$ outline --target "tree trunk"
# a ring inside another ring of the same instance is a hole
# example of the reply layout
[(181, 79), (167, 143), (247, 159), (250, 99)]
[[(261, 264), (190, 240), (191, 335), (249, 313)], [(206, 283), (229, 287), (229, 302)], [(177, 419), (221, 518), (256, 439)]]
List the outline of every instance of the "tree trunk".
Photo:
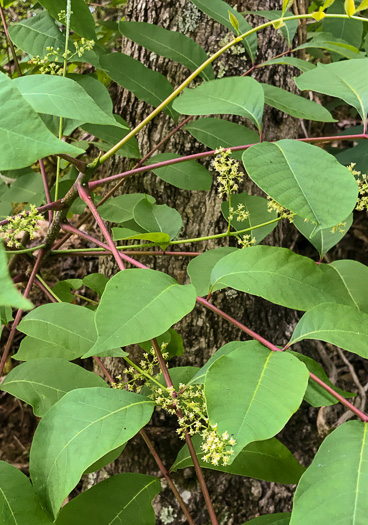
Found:
[[(269, 483), (207, 470), (205, 476), (220, 524), (238, 525), (261, 514), (287, 511), (291, 509), (293, 486)], [(183, 217), (182, 237), (195, 237), (223, 232), (225, 228), (220, 209), (221, 201), (214, 186), (209, 193), (178, 190), (162, 181), (151, 173), (127, 179), (122, 188), (122, 192), (145, 192), (154, 196), (159, 204), (166, 204), (176, 208)], [(189, 0), (128, 0), (125, 13), (126, 20), (143, 21), (186, 33), (211, 53), (219, 48), (219, 42), (229, 33), (225, 28), (197, 10)], [(269, 303), (259, 298), (233, 291), (229, 292), (217, 292), (213, 300), (214, 304), (278, 345), (286, 344), (296, 322), (296, 312)], [(181, 365), (202, 366), (216, 350), (229, 341), (247, 338), (229, 323), (197, 305), (194, 311), (175, 327), (184, 339), (185, 354), (176, 362)], [(315, 426), (317, 411), (305, 406), (289, 423), (280, 438), (304, 464), (309, 464), (320, 442)], [(97, 475), (98, 479), (89, 479), (93, 483), (103, 476), (123, 471), (134, 471), (157, 475), (159, 472), (142, 439), (138, 435), (127, 447), (119, 460)], [(175, 433), (176, 419), (157, 411), (147, 430), (166, 466), (170, 466), (182, 444)], [(187, 77), (189, 71), (177, 64), (157, 56), (126, 39), (123, 43), (123, 51), (163, 74), (176, 86)], [(192, 468), (177, 472), (173, 477), (197, 524), (206, 524), (210, 521)], [(296, 138), (299, 121), (269, 108), (264, 117), (264, 139)], [(116, 100), (116, 110), (133, 127), (149, 114), (150, 108), (130, 93), (118, 88)], [(141, 153), (146, 155), (175, 125), (164, 113), (153, 120), (138, 136)], [(185, 523), (185, 519), (170, 491), (163, 482), (163, 491), (155, 501), (157, 523)], [(272, 27), (258, 35), (259, 48), (257, 64), (287, 50), (287, 44)], [(285, 66), (273, 66), (256, 70), (255, 79), (294, 91), (293, 70)], [(154, 258), (140, 259), (151, 268), (165, 272), (174, 277), (181, 283), (188, 282), (186, 271), (187, 258)], [(214, 63), (215, 72), (225, 69), (225, 76), (240, 75), (252, 66), (245, 53), (238, 55), (229, 51)], [(182, 155), (204, 150), (187, 132), (181, 131), (174, 135), (161, 151), (171, 151)], [(294, 227), (287, 223), (278, 226), (266, 240), (266, 244), (294, 248), (298, 235)], [(237, 1), (237, 10), (281, 9), (281, 0)], [(109, 174), (121, 172), (130, 165), (118, 157), (105, 168)], [(104, 359), (105, 364), (113, 375), (121, 373), (120, 364), (117, 359)], [(109, 276), (117, 271), (111, 259), (105, 258), (100, 269)], [(220, 246), (212, 242), (195, 244), (194, 250), (200, 251)], [(248, 180), (242, 189), (254, 194), (260, 191)], [(249, 126), (249, 122), (237, 117), (236, 122), (241, 122)]]

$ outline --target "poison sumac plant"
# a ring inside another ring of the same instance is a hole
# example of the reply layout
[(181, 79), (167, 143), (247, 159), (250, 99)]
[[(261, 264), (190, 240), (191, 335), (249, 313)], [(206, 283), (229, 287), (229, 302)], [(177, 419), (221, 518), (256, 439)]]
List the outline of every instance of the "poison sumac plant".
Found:
[[(218, 523), (202, 472), (202, 467), (274, 482), (298, 484), (292, 512), (255, 518), (251, 523), (362, 525), (368, 513), (368, 417), (348, 399), (354, 395), (334, 387), (318, 363), (290, 348), (309, 338), (330, 343), (364, 358), (368, 358), (368, 268), (352, 259), (323, 263), (327, 251), (338, 243), (351, 226), (353, 210), (367, 211), (368, 184), (364, 170), (367, 145), (368, 59), (358, 47), (321, 30), (321, 22), (354, 20), (361, 39), (368, 19), (361, 16), (368, 3), (345, 2), (345, 11), (336, 12), (334, 1), (312, 2), (309, 13), (295, 16), (288, 11), (293, 1), (282, 1), (281, 11), (264, 13), (268, 21), (253, 29), (242, 15), (221, 0), (191, 0), (194, 5), (234, 33), (212, 57), (188, 36), (155, 25), (123, 20), (118, 24), (119, 32), (151, 51), (184, 65), (193, 73), (175, 89), (164, 76), (123, 53), (107, 51), (116, 36), (116, 26), (96, 22), (84, 0), (40, 0), (30, 17), (6, 27), (6, 8), (15, 2), (0, 0), (0, 13), (11, 59), (4, 56), (0, 76), (0, 211), (4, 246), (0, 243), (1, 317), (4, 326), (12, 320), (12, 308), (18, 309), (2, 354), (1, 372), (10, 354), (16, 329), (25, 335), (13, 359), (23, 362), (8, 372), (0, 388), (31, 405), (39, 421), (30, 452), (30, 480), (11, 464), (0, 462), (0, 523), (5, 525), (121, 523), (143, 525), (156, 522), (151, 502), (160, 490), (160, 479), (143, 474), (123, 473), (104, 480), (61, 507), (84, 473), (94, 472), (118, 457), (132, 436), (140, 432), (188, 520), (194, 522), (173, 481), (171, 471), (194, 465), (212, 524)], [(266, 63), (293, 65), (302, 72), (294, 79), (299, 90), (320, 93), (345, 102), (363, 125), (341, 135), (266, 142), (261, 138), (264, 104), (298, 118), (321, 122), (336, 122), (328, 110), (314, 101), (256, 81), (249, 74), (256, 66), (257, 32), (272, 25), (287, 38), (290, 49), (300, 19), (313, 21), (313, 31), (299, 49), (319, 50), (306, 61), (292, 56), (277, 57)], [(113, 189), (101, 199), (94, 189), (148, 170), (179, 189), (207, 191), (212, 185), (211, 173), (196, 160), (213, 156), (212, 168), (228, 225), (225, 232), (193, 239), (180, 238), (182, 219), (177, 210), (157, 203), (151, 195), (130, 193), (113, 197)], [(170, 358), (184, 353), (183, 342), (172, 326), (192, 311), (197, 302), (230, 322), (254, 340), (232, 341), (216, 351), (203, 368), (169, 366)], [(316, 407), (342, 402), (358, 419), (341, 424), (325, 439), (308, 470), (275, 438), (304, 400)], [(283, 350), (216, 307), (216, 291), (226, 288), (259, 296), (275, 304), (304, 313)], [(171, 152), (141, 159), (135, 135), (162, 110), (173, 120), (175, 133), (183, 126), (211, 151), (181, 157)], [(42, 277), (42, 265), (50, 255), (111, 255), (120, 269), (110, 280), (98, 273), (59, 282), (51, 289)], [(156, 406), (178, 417), (178, 433), (185, 442), (169, 472), (143, 429)], [(133, 130), (114, 111), (106, 85), (107, 76), (156, 109)], [(290, 220), (318, 251), (317, 262), (284, 248), (259, 244), (283, 220)], [(187, 270), (191, 284), (180, 285), (173, 276), (150, 269), (131, 257), (135, 254), (192, 256)], [(234, 45), (243, 45), (253, 64), (246, 76), (216, 78), (211, 63)], [(99, 179), (99, 167), (115, 154), (139, 160), (136, 168)], [(32, 271), (13, 277), (14, 282), (27, 281), (23, 297), (14, 287), (7, 266), (7, 257), (27, 256)], [(202, 253), (170, 251), (171, 246), (218, 239), (219, 247)], [(238, 192), (243, 175), (240, 158), (246, 174), (265, 193), (265, 198)], [(126, 361), (126, 374), (113, 378), (103, 365), (103, 356)], [(106, 381), (71, 361), (93, 357), (106, 375)], [(41, 243), (27, 247), (44, 212), (50, 223)], [(237, 115), (248, 119), (251, 128), (214, 118), (190, 119), (213, 114)], [(62, 245), (71, 234), (95, 244), (96, 248), (63, 249)], [(28, 297), (33, 284), (41, 288), (49, 302), (34, 309)], [(79, 228), (91, 214), (98, 225), (104, 242)], [(122, 347), (133, 344), (142, 346), (142, 358), (136, 363)], [(332, 152), (318, 146), (356, 141), (354, 148)], [(76, 293), (84, 286), (96, 293), (97, 301)], [(240, 248), (221, 246), (221, 239), (234, 237)], [(101, 150), (97, 156), (92, 153), (80, 130)], [(75, 214), (84, 214), (77, 227), (67, 221)], [(96, 74), (80, 74), (89, 63)], [(111, 233), (105, 222), (118, 224)], [(196, 78), (196, 87), (187, 87)]]

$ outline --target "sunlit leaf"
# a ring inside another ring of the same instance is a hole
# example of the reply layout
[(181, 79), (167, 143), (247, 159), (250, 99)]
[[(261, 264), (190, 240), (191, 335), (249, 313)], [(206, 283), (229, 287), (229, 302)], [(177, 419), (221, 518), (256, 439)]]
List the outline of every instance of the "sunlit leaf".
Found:
[(15, 287), (8, 273), (6, 253), (1, 240), (0, 241), (0, 306), (10, 306), (16, 308), (20, 308), (26, 310), (30, 310), (33, 306), (31, 302), (20, 294)]

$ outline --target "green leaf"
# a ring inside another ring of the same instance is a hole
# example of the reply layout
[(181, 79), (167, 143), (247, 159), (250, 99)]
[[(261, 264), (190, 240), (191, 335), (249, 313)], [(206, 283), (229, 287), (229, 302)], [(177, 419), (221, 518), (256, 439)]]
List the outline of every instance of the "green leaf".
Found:
[(289, 525), (291, 513), (277, 513), (275, 514), (264, 515), (246, 522), (243, 525), (280, 525)]
[[(238, 36), (236, 31), (229, 18), (229, 13), (231, 13), (237, 20), (239, 24), (239, 32), (243, 34), (252, 29), (252, 28), (242, 15), (227, 3), (221, 0), (212, 0), (209, 2), (206, 0), (190, 0), (195, 5), (202, 11), (226, 27), (231, 31)], [(254, 63), (257, 51), (257, 38), (256, 34), (252, 34), (242, 41), (242, 42), (251, 59), (252, 63)]]
[(368, 9), (368, 0), (362, 0), (362, 2), (361, 2), (356, 10), (356, 12), (357, 12)]
[(21, 361), (29, 361), (35, 359), (51, 357), (66, 359), (70, 361), (80, 357), (80, 350), (75, 351), (71, 348), (66, 348), (63, 346), (49, 341), (45, 341), (29, 336), (24, 337), (22, 340), (18, 352), (12, 356), (15, 359)]
[[(336, 54), (339, 57), (345, 57), (353, 60), (358, 59), (363, 59), (364, 55), (355, 47), (343, 40), (335, 37), (331, 33), (319, 32), (314, 35), (312, 39), (294, 49), (296, 50), (306, 49), (310, 50), (315, 49), (322, 49), (326, 50), (330, 53)], [(315, 14), (316, 19), (320, 20), (324, 18), (324, 13), (320, 11), (320, 12)]]
[(97, 124), (104, 124), (115, 122), (114, 118), (101, 109), (87, 93), (83, 87), (73, 80), (56, 75), (28, 75), (12, 80), (15, 85), (26, 100), (36, 112), (64, 117)]
[(16, 87), (16, 83), (8, 78), (4, 73), (0, 72), (0, 105), (2, 109), (0, 116), (0, 140), (2, 151), (0, 162), (0, 170), (9, 170), (22, 168), (31, 165), (39, 159), (52, 154), (61, 153), (65, 153), (71, 155), (79, 155), (83, 151), (57, 139), (47, 128), (39, 116), (29, 104)]
[(104, 274), (96, 273), (92, 273), (83, 278), (83, 283), (94, 291), (101, 296), (103, 293), (107, 283), (109, 279)]
[(264, 103), (264, 96), (262, 86), (257, 81), (250, 77), (228, 77), (203, 83), (198, 87), (191, 89), (186, 88), (181, 96), (175, 100), (173, 105), (174, 109), (180, 113), (188, 115), (229, 114), (242, 116), (248, 118), (256, 125), (258, 129), (261, 129)]
[[(167, 275), (153, 270), (139, 269), (129, 269), (118, 273), (108, 282), (96, 313), (96, 325), (98, 336), (96, 344), (84, 357), (92, 355), (99, 355), (101, 351), (147, 340), (160, 335), (192, 310), (195, 304), (196, 295), (193, 285), (179, 285), (174, 279)], [(118, 302), (120, 308), (115, 308)], [(120, 300), (124, 295), (124, 302)]]
[[(186, 161), (186, 162), (170, 165), (166, 167), (151, 169), (159, 178), (172, 185), (181, 189), (199, 191), (208, 191), (211, 189), (212, 181), (212, 177), (207, 169), (196, 161)], [(146, 165), (171, 160), (176, 158), (180, 158), (180, 156), (169, 152), (156, 155), (146, 162)]]
[[(315, 407), (328, 406), (335, 404), (339, 402), (335, 397), (330, 394), (317, 383), (310, 378), (308, 379), (308, 386), (304, 398), (308, 403)], [(345, 398), (355, 397), (356, 394), (344, 391), (333, 385), (327, 376), (321, 365), (309, 357), (297, 352), (287, 351), (289, 352), (305, 364), (309, 371), (315, 375), (338, 393)]]
[(269, 66), (281, 64), (285, 65), (289, 65), (295, 67), (299, 69), (303, 72), (305, 72), (316, 68), (316, 66), (310, 62), (296, 58), (297, 57), (290, 57), (284, 56), (286, 57), (275, 58), (263, 63), (263, 66)]
[(74, 301), (75, 297), (71, 290), (77, 290), (83, 286), (83, 281), (80, 279), (69, 279), (71, 280), (60, 281), (55, 284), (52, 289), (54, 293), (58, 296), (61, 301), (70, 303)]
[[(363, 22), (354, 20), (334, 18), (324, 18), (322, 25), (322, 31), (324, 32), (331, 33), (334, 37), (342, 39), (358, 49), (360, 48), (362, 42), (363, 30)], [(345, 12), (341, 1), (335, 3), (335, 5), (328, 10), (328, 14), (341, 14)]]
[(108, 200), (99, 208), (99, 212), (102, 218), (108, 221), (116, 223), (120, 223), (131, 220), (134, 216), (133, 211), (138, 202), (144, 199), (151, 203), (155, 203), (155, 199), (149, 195), (138, 193), (134, 193), (130, 194), (125, 194), (114, 197)]
[[(217, 424), (218, 434), (222, 435), (226, 430), (235, 440), (237, 444), (233, 446), (235, 458), (241, 450), (251, 442), (269, 439), (277, 434), (285, 425), (292, 415), (300, 406), (306, 389), (309, 375), (307, 368), (295, 357), (282, 352), (273, 352), (265, 348), (248, 348), (235, 350), (229, 355), (225, 355), (215, 361), (208, 370), (205, 379), (205, 394), (208, 414), (211, 425)], [(243, 381), (246, 376), (248, 381)]]
[(219, 260), (229, 254), (237, 250), (236, 248), (230, 247), (222, 247), (210, 250), (204, 252), (190, 261), (187, 267), (187, 272), (191, 279), (191, 283), (195, 286), (197, 295), (202, 297), (207, 296), (210, 290), (211, 286), (210, 278), (212, 269)]
[(212, 290), (217, 290), (228, 287), (262, 297), (267, 300), (277, 304), (298, 310), (307, 310), (321, 303), (334, 301), (338, 303), (353, 305), (352, 299), (346, 288), (334, 270), (327, 265), (318, 265), (309, 258), (296, 254), (285, 248), (266, 246), (254, 246), (243, 250), (239, 250), (223, 258), (214, 266), (211, 276)]
[(293, 334), (288, 346), (306, 339), (316, 339), (330, 343), (368, 359), (368, 314), (360, 311), (354, 307), (333, 303), (325, 303), (316, 306), (305, 313), (296, 326)]
[(43, 417), (48, 410), (68, 392), (77, 388), (98, 387), (108, 387), (104, 380), (96, 374), (88, 371), (79, 366), (58, 358), (48, 358), (44, 359), (35, 359), (20, 365), (11, 370), (1, 385), (0, 389), (3, 390), (24, 401), (33, 407), (34, 414), (38, 417)]
[(31, 168), (21, 170), (25, 172), (19, 175), (16, 179), (4, 193), (1, 197), (1, 200), (5, 202), (18, 202), (31, 203), (37, 206), (43, 204), (45, 199), (44, 194), (44, 188), (41, 175), (42, 174), (34, 172)]
[[(18, 327), (20, 331), (31, 337), (63, 348), (69, 360), (75, 359), (88, 352), (93, 345), (96, 339), (96, 330), (94, 326), (94, 313), (86, 308), (68, 303), (56, 303), (52, 304), (45, 304), (35, 309), (24, 317)], [(24, 359), (19, 356), (20, 351), (17, 355), (17, 359)], [(64, 357), (59, 355), (54, 357)]]
[(205, 364), (197, 373), (191, 380), (189, 384), (204, 384), (206, 374), (210, 366), (218, 359), (223, 355), (227, 355), (236, 350), (240, 348), (250, 349), (265, 348), (259, 342), (254, 340), (248, 341), (232, 341), (226, 344), (216, 351)]
[(315, 102), (274, 86), (262, 84), (264, 91), (265, 99), (265, 103), (285, 113), (297, 118), (301, 118), (309, 120), (324, 122), (337, 122), (328, 111), (321, 105)]
[[(212, 149), (215, 150), (221, 147), (225, 149), (230, 147), (258, 143), (259, 141), (259, 135), (255, 132), (242, 125), (220, 119), (212, 118), (201, 118), (188, 124), (183, 128), (186, 130), (200, 142)], [(233, 151), (232, 155), (235, 159), (240, 160), (242, 155), (242, 151)]]
[(293, 219), (293, 223), (296, 227), (308, 240), (316, 249), (320, 255), (320, 259), (323, 259), (327, 252), (339, 242), (344, 237), (351, 226), (353, 221), (353, 215), (352, 213), (344, 220), (345, 226), (342, 226), (343, 232), (338, 229), (333, 233), (331, 228), (321, 229), (311, 237), (315, 229), (315, 225), (310, 222), (305, 222), (301, 217), (295, 216)]
[[(195, 435), (192, 439), (201, 467), (237, 475), (251, 477), (257, 479), (288, 484), (289, 483), (297, 483), (305, 470), (297, 461), (291, 453), (281, 442), (274, 438), (264, 441), (260, 441), (252, 443), (245, 447), (237, 456), (231, 465), (227, 466), (215, 466), (210, 463), (204, 462), (202, 458), (204, 453), (201, 449), (201, 439), (199, 435)], [(187, 445), (183, 446), (170, 470), (175, 472), (176, 470), (193, 466), (193, 464)]]
[[(173, 91), (173, 87), (163, 75), (156, 71), (154, 71), (145, 66), (139, 61), (129, 56), (122, 53), (111, 53), (101, 57), (100, 61), (103, 69), (110, 77), (113, 80), (126, 89), (132, 92), (138, 98), (155, 107), (159, 106)], [(176, 121), (179, 115), (172, 108), (172, 104), (166, 106), (164, 111)]]
[[(97, 40), (97, 36), (95, 30), (95, 24), (94, 19), (87, 5), (84, 0), (72, 0), (72, 11), (70, 25), (73, 30), (81, 36), (91, 40), (92, 39)], [(39, 3), (45, 7), (51, 16), (58, 20), (58, 15), (63, 9), (66, 13), (67, 5), (67, 0), (39, 0)]]
[[(128, 38), (156, 54), (173, 60), (183, 65), (193, 72), (209, 58), (207, 54), (200, 45), (187, 36), (177, 31), (170, 31), (152, 23), (124, 21), (119, 21), (119, 31)], [(212, 65), (208, 65), (199, 75), (206, 80), (210, 80), (215, 78)]]
[(154, 477), (135, 473), (122, 473), (104, 480), (78, 496), (66, 505), (62, 510), (55, 525), (108, 525), (114, 523), (141, 525), (155, 525), (155, 515), (151, 501), (161, 490), (160, 480)]
[(307, 72), (298, 77), (295, 81), (299, 89), (304, 90), (313, 90), (328, 95), (340, 98), (350, 105), (355, 107), (365, 124), (367, 120), (368, 104), (368, 58), (364, 58), (332, 63), (327, 65), (323, 64), (319, 64), (317, 68)]
[(52, 521), (48, 518), (42, 509), (37, 499), (28, 477), (15, 467), (3, 461), (0, 461), (0, 511), (1, 523), (5, 525), (51, 525)]
[(147, 199), (142, 199), (135, 205), (133, 212), (135, 221), (148, 232), (160, 232), (169, 234), (170, 239), (175, 238), (179, 232), (182, 226), (182, 219), (179, 213), (173, 208), (171, 208), (166, 205), (159, 205), (150, 203)]
[(36, 492), (42, 503), (51, 515), (55, 518), (62, 503), (66, 497), (76, 485), (84, 471), (92, 464), (108, 452), (127, 442), (131, 438), (150, 420), (154, 405), (152, 401), (140, 395), (125, 391), (105, 388), (83, 388), (69, 392), (49, 410), (39, 424), (35, 433), (30, 454), (30, 469), (32, 481)]
[(344, 167), (331, 155), (316, 146), (294, 140), (283, 140), (273, 143), (264, 142), (253, 146), (243, 153), (242, 160), (249, 175), (258, 186), (280, 204), (298, 215), (311, 221), (317, 225), (316, 232), (321, 229), (335, 226), (346, 218), (354, 208), (357, 200), (358, 190), (354, 177), (348, 169)]
[(20, 308), (26, 310), (33, 308), (32, 303), (27, 299), (22, 296), (17, 290), (13, 284), (8, 272), (7, 263), (6, 252), (4, 248), (1, 239), (0, 242), (0, 306), (10, 306), (16, 308)]
[(360, 262), (352, 260), (338, 260), (333, 262), (329, 265), (336, 271), (351, 297), (354, 304), (358, 309), (368, 314), (368, 299), (366, 291), (368, 288), (368, 267)]
[(112, 228), (113, 238), (114, 241), (125, 240), (131, 240), (135, 239), (142, 240), (152, 241), (152, 242), (166, 247), (170, 241), (170, 237), (167, 233), (157, 232), (140, 233), (124, 228)]
[[(49, 15), (47, 11), (43, 11), (33, 16), (25, 19), (17, 23), (13, 24), (9, 27), (9, 34), (14, 44), (28, 54), (34, 57), (38, 56), (42, 58), (46, 56), (49, 52), (48, 47), (54, 48), (55, 50), (59, 48), (62, 54), (65, 48), (65, 35), (59, 29), (53, 18)], [(81, 58), (76, 54), (71, 60), (74, 62), (88, 62), (92, 64), (96, 67), (99, 67), (99, 61), (96, 53), (92, 51), (88, 51)], [(75, 54), (75, 48), (71, 40), (68, 47), (72, 54)]]
[(323, 442), (312, 463), (303, 476), (296, 490), (290, 525), (322, 525), (335, 522), (344, 525), (356, 525), (365, 523), (368, 510), (368, 504), (366, 496), (366, 490), (368, 483), (368, 465), (367, 461), (368, 449), (368, 424), (360, 421), (350, 421), (345, 423), (332, 432)]
[(125, 443), (124, 445), (120, 446), (104, 455), (84, 471), (84, 475), (92, 473), (97, 471), (103, 468), (118, 459), (124, 449), (126, 445)]
[(40, 56), (42, 59), (48, 52), (47, 47), (59, 48), (65, 50), (65, 37), (60, 31), (53, 18), (49, 15), (47, 11), (43, 11), (29, 18), (26, 18), (17, 23), (13, 24), (9, 27), (9, 34), (14, 44), (25, 52), (33, 56)]
[[(83, 124), (82, 127), (84, 130), (105, 142), (96, 144), (99, 148), (106, 151), (111, 148), (116, 144), (130, 132), (129, 126), (127, 126), (125, 121), (118, 115), (113, 115), (116, 121), (116, 125)], [(135, 137), (132, 137), (127, 143), (120, 148), (116, 153), (118, 155), (130, 158), (140, 158), (140, 153), (138, 143)]]
[[(269, 211), (268, 206), (268, 201), (262, 197), (249, 195), (245, 192), (244, 193), (231, 195), (231, 205), (234, 209), (236, 211), (239, 205), (243, 206), (243, 211), (247, 211), (249, 214), (249, 218), (242, 221), (238, 221), (235, 215), (230, 225), (237, 231), (257, 226), (277, 218), (277, 213), (273, 210)], [(246, 233), (255, 240), (256, 244), (260, 243), (264, 238), (276, 228), (277, 224), (275, 221), (275, 223), (260, 227)], [(225, 200), (221, 206), (222, 213), (228, 222), (228, 215), (229, 203)]]

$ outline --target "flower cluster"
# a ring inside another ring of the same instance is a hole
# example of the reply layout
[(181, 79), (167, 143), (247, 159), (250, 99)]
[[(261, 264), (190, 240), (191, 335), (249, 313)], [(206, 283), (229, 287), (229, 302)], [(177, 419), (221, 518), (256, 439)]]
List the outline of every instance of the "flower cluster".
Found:
[(224, 432), (221, 436), (218, 435), (217, 430), (217, 424), (213, 425), (209, 425), (202, 433), (203, 442), (201, 448), (205, 455), (201, 458), (206, 462), (210, 462), (217, 467), (221, 461), (223, 466), (227, 465), (230, 457), (234, 452), (232, 448), (236, 443), (235, 439), (229, 436), (228, 432)]
[[(112, 383), (112, 387), (116, 389), (132, 391), (133, 392), (140, 393), (143, 387), (148, 380), (146, 376), (153, 376), (158, 371), (159, 365), (154, 349), (151, 347), (149, 351), (143, 353), (143, 357), (136, 369), (132, 365), (123, 371), (131, 378), (128, 381), (124, 380), (121, 375), (117, 376), (117, 382)], [(164, 351), (169, 343), (162, 343), (161, 348), (163, 358), (168, 359), (169, 354)]]
[(238, 190), (238, 183), (242, 181), (243, 177), (243, 174), (239, 172), (239, 163), (234, 159), (230, 157), (231, 153), (231, 150), (225, 150), (222, 148), (215, 150), (216, 156), (212, 163), (213, 168), (218, 172), (217, 181), (219, 185), (218, 190), (219, 195), (230, 195)]
[(293, 222), (293, 218), (296, 214), (288, 210), (275, 201), (269, 196), (267, 197), (268, 201), (268, 210), (271, 214), (272, 211), (276, 211), (280, 218), (284, 219), (288, 219), (291, 223)]
[(364, 210), (368, 211), (368, 177), (366, 174), (362, 174), (361, 172), (354, 169), (356, 163), (352, 163), (347, 167), (356, 178), (359, 190), (359, 194), (357, 202), (355, 209), (358, 211), (364, 211)]
[(7, 246), (12, 247), (21, 248), (22, 246), (20, 242), (16, 238), (17, 235), (23, 232), (28, 232), (32, 240), (35, 235), (35, 231), (39, 229), (36, 223), (40, 220), (43, 220), (43, 216), (38, 213), (36, 206), (31, 203), (29, 212), (24, 211), (14, 217), (7, 217), (8, 222), (6, 225), (0, 226), (0, 232), (7, 240)]
[(69, 50), (62, 53), (59, 47), (55, 49), (50, 45), (46, 49), (48, 52), (43, 58), (36, 56), (30, 59), (29, 63), (40, 67), (40, 74), (63, 75), (63, 67), (61, 63), (65, 60), (71, 61), (75, 56), (82, 57), (85, 52), (92, 50), (95, 44), (94, 40), (88, 40), (83, 37), (79, 41), (77, 40), (73, 42), (76, 51), (73, 53)]
[(343, 234), (344, 233), (345, 233), (346, 222), (340, 222), (332, 228), (331, 233), (336, 233), (337, 231)]
[(240, 222), (244, 221), (249, 218), (249, 211), (246, 210), (244, 205), (243, 204), (239, 204), (238, 203), (236, 211), (233, 207), (230, 207), (229, 212), (229, 222), (230, 220), (231, 222), (236, 215), (236, 220)]
[(246, 235), (240, 236), (241, 235), (237, 236), (237, 241), (239, 245), (240, 245), (242, 249), (247, 248), (256, 244), (256, 239), (250, 235)]
[(201, 448), (204, 453), (203, 460), (214, 465), (226, 465), (234, 451), (231, 447), (235, 445), (235, 440), (229, 437), (227, 431), (220, 436), (217, 433), (217, 425), (211, 425), (207, 416), (206, 404), (203, 385), (189, 385), (179, 384), (179, 393), (176, 393), (173, 387), (166, 389), (153, 387), (151, 397), (155, 402), (159, 406), (172, 415), (179, 413), (181, 414), (179, 421), (180, 426), (177, 430), (179, 437), (184, 440), (186, 432), (191, 436), (198, 434), (202, 437), (202, 443)]

